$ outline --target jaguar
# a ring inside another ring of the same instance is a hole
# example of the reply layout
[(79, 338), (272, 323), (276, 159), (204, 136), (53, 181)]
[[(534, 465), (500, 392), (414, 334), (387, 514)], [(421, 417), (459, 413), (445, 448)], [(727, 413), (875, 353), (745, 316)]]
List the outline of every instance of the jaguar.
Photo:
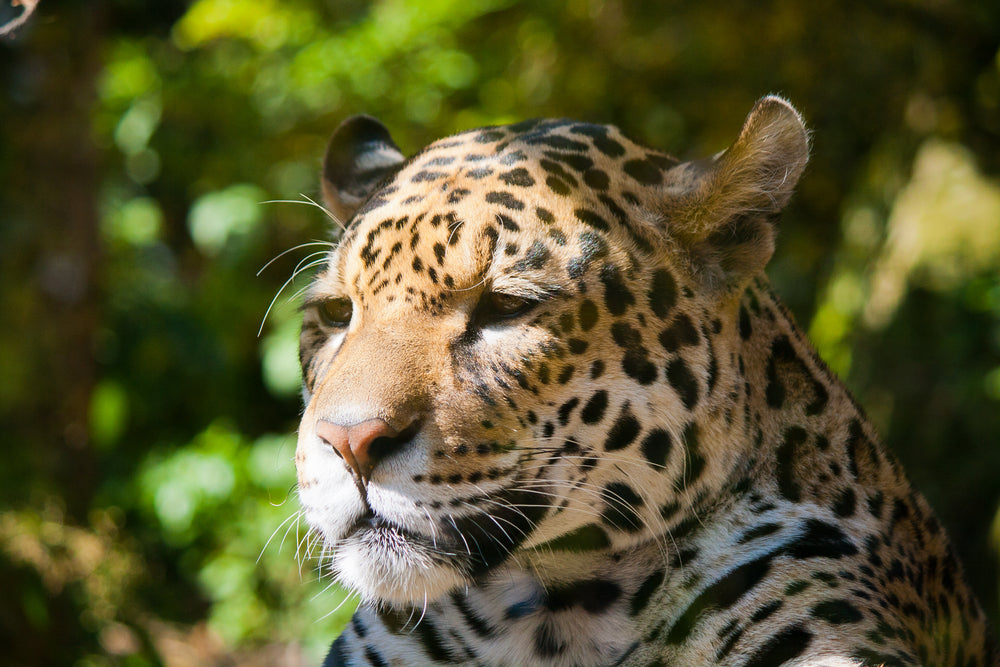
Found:
[(822, 361), (771, 288), (763, 271), (775, 248), (776, 223), (807, 163), (810, 139), (800, 114), (783, 98), (768, 95), (754, 105), (732, 146), (709, 158), (685, 162), (634, 142), (613, 126), (544, 119), (472, 130), (436, 141), (407, 159), (382, 124), (367, 115), (349, 118), (333, 134), (322, 164), (324, 204), (345, 229), (305, 293), (300, 342), (304, 403), (295, 458), (301, 508), (338, 581), (360, 597), (359, 608), (330, 650), (324, 665), (658, 665), (989, 666), (999, 664), (998, 650), (944, 530), (877, 437), (859, 405)]

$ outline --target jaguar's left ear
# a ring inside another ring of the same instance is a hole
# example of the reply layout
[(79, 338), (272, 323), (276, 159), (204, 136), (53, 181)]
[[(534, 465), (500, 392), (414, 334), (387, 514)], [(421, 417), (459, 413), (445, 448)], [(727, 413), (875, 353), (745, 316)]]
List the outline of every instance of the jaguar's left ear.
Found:
[(384, 125), (374, 118), (366, 115), (356, 115), (347, 119), (336, 129), (331, 138), (324, 159), (322, 177), (322, 186), (324, 202), (341, 223), (347, 223), (379, 182), (402, 165), (405, 158)]
[(710, 160), (683, 163), (671, 169), (666, 176), (667, 194), (662, 211), (666, 219), (667, 232), (688, 260), (694, 277), (710, 292), (740, 292), (753, 276), (763, 269), (774, 251), (777, 217), (790, 198), (808, 160), (809, 144), (808, 135), (800, 115), (788, 102), (777, 96), (767, 96), (758, 101), (749, 114), (737, 139), (727, 150)]

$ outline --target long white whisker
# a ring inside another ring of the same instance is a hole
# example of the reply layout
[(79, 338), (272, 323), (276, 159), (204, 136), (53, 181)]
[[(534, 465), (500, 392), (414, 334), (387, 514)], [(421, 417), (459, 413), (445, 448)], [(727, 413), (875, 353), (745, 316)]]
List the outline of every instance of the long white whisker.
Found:
[(273, 263), (287, 254), (306, 247), (316, 246), (319, 245), (332, 248), (336, 245), (327, 241), (311, 241), (294, 246), (281, 252), (262, 266), (255, 275), (258, 277)]
[(313, 267), (323, 263), (322, 259), (311, 262), (303, 267), (303, 262), (312, 257), (319, 255), (326, 255), (325, 251), (312, 253), (302, 260), (298, 264), (293, 271), (292, 275), (284, 282), (272, 299), (262, 319), (257, 336), (260, 336), (264, 327), (267, 318), (277, 300), (286, 287), (295, 280), (299, 273)]
[(310, 205), (319, 209), (337, 225), (343, 231), (347, 231), (344, 223), (332, 212), (305, 194), (299, 193), (305, 201), (299, 200), (269, 200), (261, 202), (261, 204), (280, 203), (288, 203)]
[[(262, 557), (267, 548), (275, 536), (282, 527), (292, 521), (297, 519), (302, 510), (298, 510), (290, 515), (277, 526), (263, 546), (256, 560), (255, 564), (259, 564)], [(291, 523), (288, 529), (286, 529), (286, 534), (291, 527)], [(283, 537), (282, 542), (283, 544), (284, 539)], [(280, 551), (280, 544), (279, 546), (279, 553)]]

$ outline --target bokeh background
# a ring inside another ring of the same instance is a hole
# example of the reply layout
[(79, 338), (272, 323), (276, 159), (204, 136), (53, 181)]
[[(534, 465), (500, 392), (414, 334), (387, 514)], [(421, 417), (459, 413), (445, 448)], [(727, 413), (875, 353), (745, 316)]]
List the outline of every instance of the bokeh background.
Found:
[[(756, 97), (783, 93), (801, 109), (814, 132), (812, 161), (786, 214), (770, 276), (825, 358), (846, 380), (949, 528), (982, 602), (997, 619), (1000, 472), (1000, 6), (995, 0), (724, 0), (678, 1), (404, 0), (42, 0), (27, 27), (0, 42), (0, 650), (0, 665), (316, 664), (355, 604), (318, 572), (296, 512), (292, 456), (298, 412), (295, 294), (306, 282), (312, 246), (284, 251), (332, 235), (328, 220), (307, 198), (317, 198), (317, 168), (328, 134), (344, 116), (363, 111), (382, 117), (407, 152), (452, 131), (539, 116), (562, 116), (617, 124), (634, 137), (685, 158), (712, 154), (731, 142)], [(23, 11), (2, 2), (0, 22)]]

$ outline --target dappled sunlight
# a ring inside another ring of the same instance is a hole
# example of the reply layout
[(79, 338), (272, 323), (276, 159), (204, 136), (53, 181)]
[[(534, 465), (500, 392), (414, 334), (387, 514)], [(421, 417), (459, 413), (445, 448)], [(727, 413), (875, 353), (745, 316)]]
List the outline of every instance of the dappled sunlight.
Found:
[(870, 296), (863, 310), (864, 323), (871, 327), (882, 327), (890, 320), (911, 281), (937, 291), (949, 290), (988, 269), (1000, 281), (1000, 182), (986, 178), (979, 172), (969, 151), (959, 145), (931, 139), (921, 147), (915, 159), (912, 178), (896, 199), (888, 223), (888, 235), (885, 247), (878, 258), (871, 279)]

